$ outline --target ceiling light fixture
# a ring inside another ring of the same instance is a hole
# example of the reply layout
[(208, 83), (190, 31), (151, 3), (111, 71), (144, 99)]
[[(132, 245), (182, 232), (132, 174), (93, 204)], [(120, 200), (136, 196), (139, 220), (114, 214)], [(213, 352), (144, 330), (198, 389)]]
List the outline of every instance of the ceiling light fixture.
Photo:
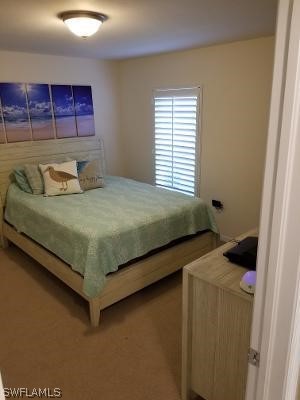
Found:
[(57, 15), (67, 26), (72, 33), (82, 38), (86, 38), (96, 33), (103, 22), (109, 18), (105, 15), (100, 13), (89, 11), (67, 11)]

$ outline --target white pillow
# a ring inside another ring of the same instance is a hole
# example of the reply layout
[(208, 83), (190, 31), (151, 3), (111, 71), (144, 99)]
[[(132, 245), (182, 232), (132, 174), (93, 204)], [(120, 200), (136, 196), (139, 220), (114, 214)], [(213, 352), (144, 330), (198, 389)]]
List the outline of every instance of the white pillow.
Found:
[(77, 165), (76, 159), (72, 161), (65, 162), (58, 164), (59, 163), (48, 164), (44, 165), (40, 164), (39, 167), (42, 173), (44, 181), (45, 192), (45, 196), (65, 195), (65, 194), (82, 193), (78, 178)]

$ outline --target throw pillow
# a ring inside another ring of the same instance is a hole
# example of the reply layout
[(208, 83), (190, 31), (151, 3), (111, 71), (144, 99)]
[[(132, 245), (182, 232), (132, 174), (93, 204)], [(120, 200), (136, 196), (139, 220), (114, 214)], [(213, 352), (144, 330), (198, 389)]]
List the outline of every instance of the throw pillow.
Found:
[(18, 186), (22, 190), (25, 192), (32, 194), (32, 190), (30, 186), (27, 178), (23, 167), (16, 167), (13, 172), (15, 180)]
[(62, 195), (66, 194), (81, 193), (82, 191), (78, 179), (77, 164), (75, 160), (57, 164), (58, 163), (48, 164), (44, 165), (40, 164), (40, 169), (43, 175), (45, 190), (45, 195), (48, 196)]
[(77, 164), (78, 175), (80, 184), (82, 190), (88, 190), (96, 188), (100, 188), (104, 186), (104, 182), (102, 169), (101, 160), (97, 159), (92, 161), (78, 161)]
[(40, 194), (44, 193), (44, 185), (42, 176), (40, 171), (38, 165), (34, 164), (25, 164), (24, 166), (24, 170), (33, 194)]

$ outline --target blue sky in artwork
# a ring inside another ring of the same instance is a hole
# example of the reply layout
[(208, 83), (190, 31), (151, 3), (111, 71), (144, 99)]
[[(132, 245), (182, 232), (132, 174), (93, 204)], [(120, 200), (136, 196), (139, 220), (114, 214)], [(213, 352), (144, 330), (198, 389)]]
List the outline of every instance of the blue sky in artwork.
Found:
[(76, 114), (77, 116), (84, 115), (92, 115), (94, 114), (92, 97), (91, 86), (73, 86), (73, 91), (75, 107)]
[(0, 83), (0, 94), (4, 118), (8, 121), (17, 121), (24, 120), (28, 119), (27, 105), (25, 93), (26, 88), (25, 84), (15, 83)]
[(47, 119), (52, 118), (51, 106), (50, 101), (49, 86), (46, 84), (27, 84), (27, 92), (29, 107), (30, 114), (31, 118), (38, 119)]
[(71, 87), (70, 85), (51, 85), (52, 99), (54, 107), (55, 116), (60, 117), (67, 116), (71, 116), (75, 115), (72, 92)]

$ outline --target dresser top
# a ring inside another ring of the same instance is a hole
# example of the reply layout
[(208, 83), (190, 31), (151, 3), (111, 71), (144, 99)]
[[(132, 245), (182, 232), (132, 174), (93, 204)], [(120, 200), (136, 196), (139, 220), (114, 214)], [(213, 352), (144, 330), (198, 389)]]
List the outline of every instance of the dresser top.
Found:
[[(229, 262), (227, 258), (222, 255), (236, 244), (233, 242), (227, 242), (227, 243), (217, 248), (211, 252), (192, 262), (184, 267), (185, 272), (225, 290), (234, 293), (248, 301), (252, 302), (254, 296), (244, 292), (239, 285), (242, 276), (249, 270), (238, 265)], [(235, 238), (239, 241), (248, 236), (257, 236), (257, 228)]]

